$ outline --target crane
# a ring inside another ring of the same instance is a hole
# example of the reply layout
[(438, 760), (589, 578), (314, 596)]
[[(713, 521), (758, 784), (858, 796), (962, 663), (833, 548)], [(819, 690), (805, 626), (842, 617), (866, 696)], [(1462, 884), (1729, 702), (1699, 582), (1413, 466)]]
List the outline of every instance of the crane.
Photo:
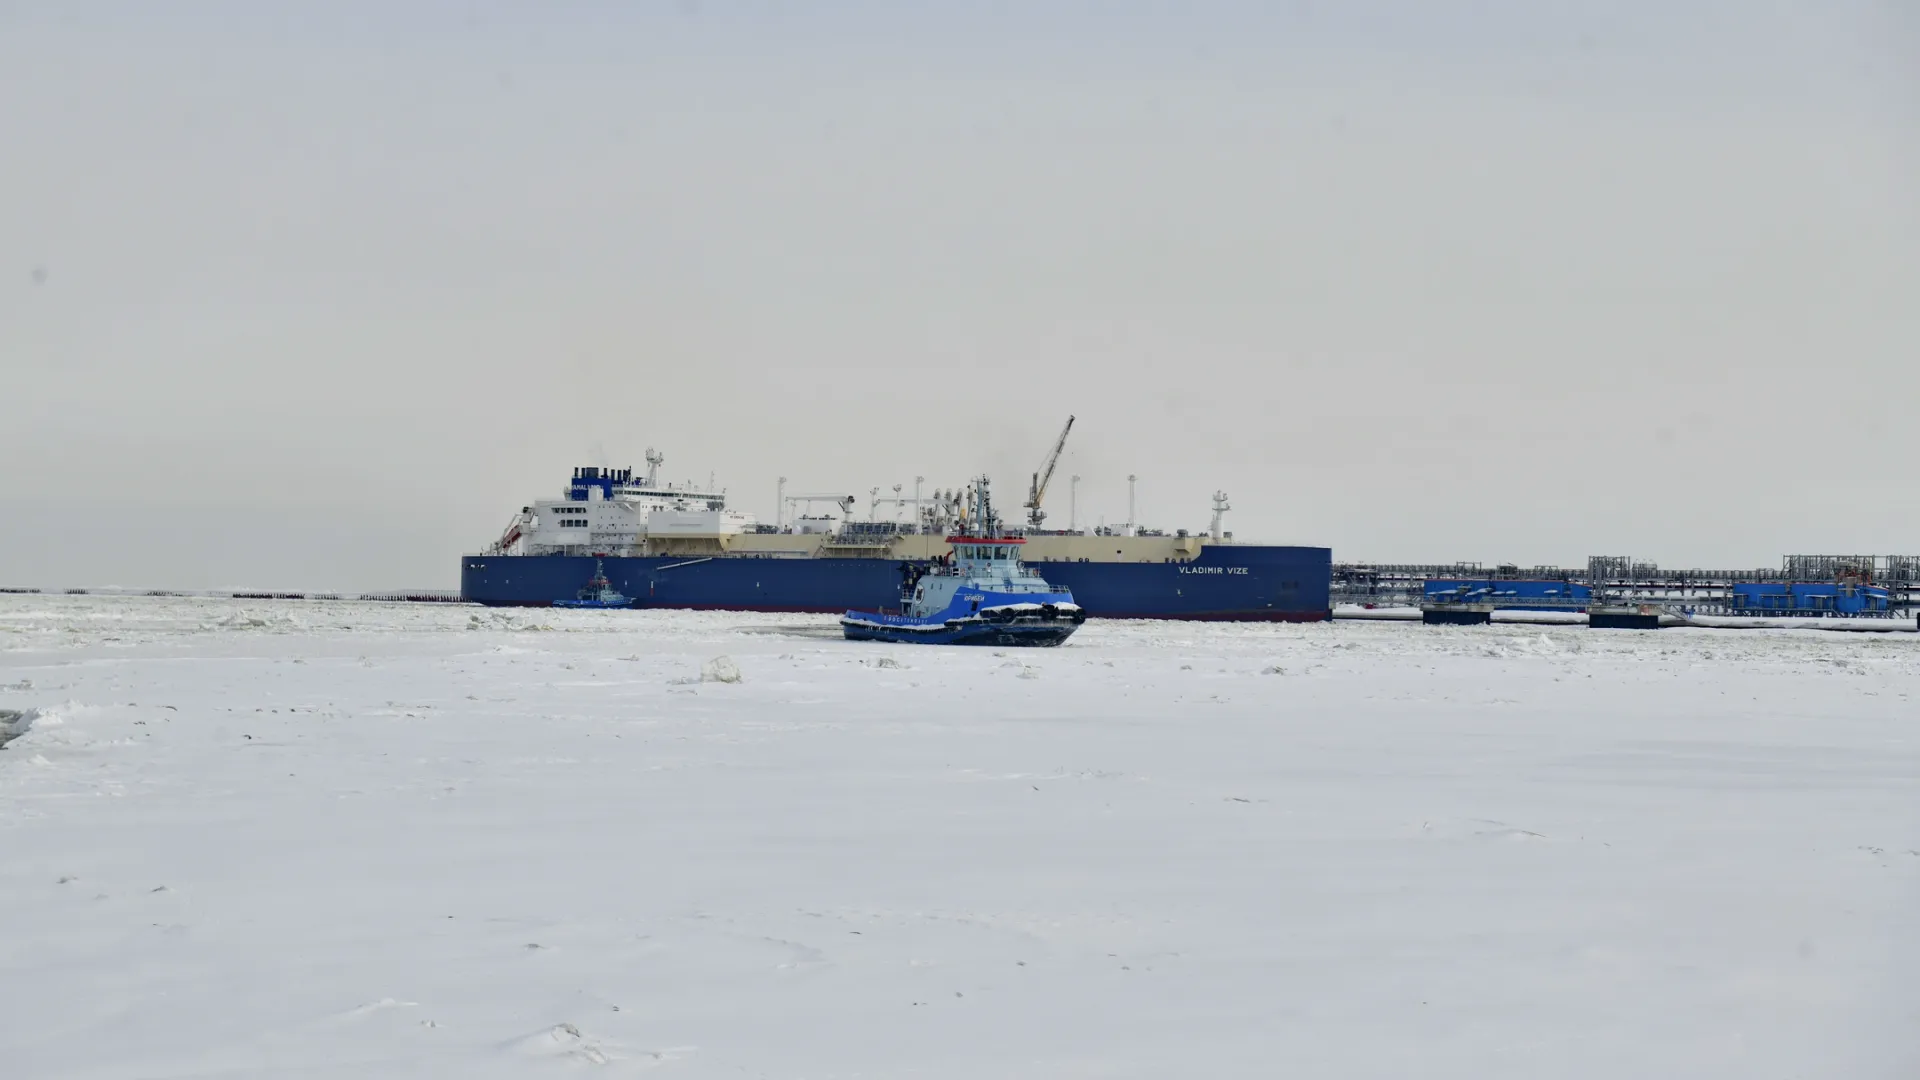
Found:
[(1040, 528), (1045, 516), (1041, 507), (1044, 494), (1074, 421), (1074, 417), (1070, 415), (1058, 438), (1043, 463), (1041, 469), (1033, 474), (1029, 496), (1024, 505), (1028, 512), (1028, 526), (1036, 531)]

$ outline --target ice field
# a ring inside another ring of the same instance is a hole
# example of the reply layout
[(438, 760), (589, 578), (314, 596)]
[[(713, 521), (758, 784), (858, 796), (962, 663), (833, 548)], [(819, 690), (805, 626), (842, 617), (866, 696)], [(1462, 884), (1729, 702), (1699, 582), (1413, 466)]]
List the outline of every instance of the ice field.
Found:
[(1351, 624), (1295, 626), (1090, 623), (1063, 649), (1003, 651), (843, 643), (829, 618), (652, 612), (491, 611), (461, 606), (0, 595), (0, 930), (0, 1075), (9, 1080), (288, 1077), (1117, 1077), (1908, 1078), (1920, 1075), (1920, 635)]

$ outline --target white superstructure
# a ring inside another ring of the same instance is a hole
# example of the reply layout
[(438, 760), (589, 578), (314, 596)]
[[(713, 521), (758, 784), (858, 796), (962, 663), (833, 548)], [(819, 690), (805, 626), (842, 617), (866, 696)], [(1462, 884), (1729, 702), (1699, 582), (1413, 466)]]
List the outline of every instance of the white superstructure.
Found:
[[(726, 490), (713, 485), (663, 483), (657, 476), (663, 458), (649, 448), (645, 475), (626, 468), (579, 467), (561, 494), (523, 506), (484, 555), (661, 556), (700, 558), (726, 555), (765, 558), (859, 557), (922, 560), (948, 555), (947, 536), (973, 528), (962, 490), (923, 490), (923, 478), (916, 476), (913, 497), (875, 498), (867, 521), (856, 518), (857, 500), (849, 495), (788, 493), (781, 478), (777, 504), (784, 522), (760, 525), (753, 515), (728, 509)], [(1131, 476), (1128, 525), (1060, 530), (1025, 529), (1025, 562), (1117, 562), (1184, 563), (1197, 558), (1203, 545), (1232, 544), (1233, 534), (1223, 529), (1222, 517), (1230, 508), (1222, 491), (1215, 494), (1212, 529), (1200, 535), (1143, 528), (1134, 521)], [(1039, 503), (1048, 469), (1036, 473), (1027, 503)], [(892, 505), (891, 521), (880, 518), (879, 503)], [(809, 510), (823, 502), (832, 508), (825, 513), (793, 512)], [(898, 520), (911, 504), (907, 521)]]
[(754, 530), (755, 520), (751, 515), (727, 509), (725, 490), (659, 482), (657, 474), (661, 456), (648, 450), (649, 471), (643, 476), (635, 476), (632, 470), (590, 467), (576, 468), (571, 483), (560, 497), (538, 500), (518, 513), (491, 550), (495, 554), (540, 555), (634, 554), (645, 548), (663, 548), (678, 540), (713, 541)]

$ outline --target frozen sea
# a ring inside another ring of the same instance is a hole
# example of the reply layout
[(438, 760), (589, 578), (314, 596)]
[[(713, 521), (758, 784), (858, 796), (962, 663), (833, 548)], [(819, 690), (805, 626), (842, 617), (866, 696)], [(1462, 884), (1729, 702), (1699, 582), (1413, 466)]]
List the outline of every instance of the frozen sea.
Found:
[(459, 606), (0, 595), (0, 709), (11, 710), (0, 774), (0, 1074), (9, 1080), (288, 1077), (1012, 1077), (1911, 1078), (1920, 1075), (1920, 636), (1347, 623), (1300, 626), (1092, 623), (1060, 650), (1002, 651), (843, 643), (829, 618), (680, 613), (498, 612)]

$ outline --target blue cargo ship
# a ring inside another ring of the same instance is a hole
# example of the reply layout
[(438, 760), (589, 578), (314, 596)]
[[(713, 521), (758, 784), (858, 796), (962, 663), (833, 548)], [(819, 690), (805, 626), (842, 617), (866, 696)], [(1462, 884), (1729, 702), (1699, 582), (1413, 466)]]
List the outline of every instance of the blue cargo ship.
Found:
[[(545, 606), (576, 597), (600, 568), (608, 587), (631, 600), (631, 607), (840, 614), (850, 610), (897, 610), (903, 581), (952, 556), (948, 536), (967, 533), (965, 493), (941, 490), (892, 499), (893, 521), (879, 511), (880, 498), (858, 519), (852, 496), (781, 495), (775, 522), (769, 525), (728, 507), (725, 492), (708, 485), (665, 483), (657, 475), (662, 458), (649, 449), (645, 471), (580, 467), (560, 494), (524, 506), (489, 550), (461, 558), (461, 596), (470, 601), (499, 606)], [(1043, 474), (1037, 473), (1029, 495), (1024, 557), (1047, 581), (1071, 593), (1089, 617), (1253, 621), (1318, 621), (1330, 618), (1331, 551), (1324, 547), (1245, 544), (1220, 528), (1227, 497), (1216, 492), (1211, 530), (1169, 533), (1134, 526), (1042, 529)], [(790, 514), (825, 502), (830, 512)]]

